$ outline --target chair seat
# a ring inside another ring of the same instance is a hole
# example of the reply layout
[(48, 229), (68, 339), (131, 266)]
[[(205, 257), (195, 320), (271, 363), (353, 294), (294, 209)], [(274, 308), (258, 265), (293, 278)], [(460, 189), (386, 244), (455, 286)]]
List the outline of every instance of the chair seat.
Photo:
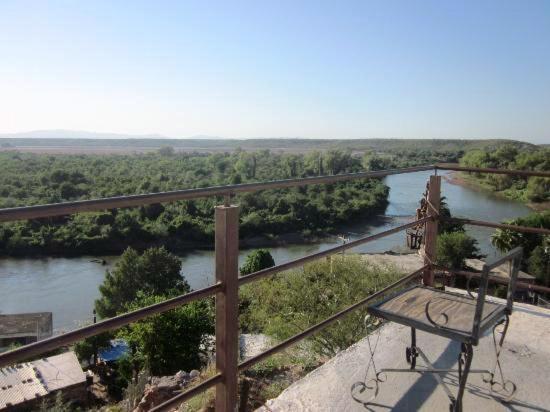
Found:
[[(399, 292), (376, 304), (369, 306), (368, 311), (374, 315), (398, 323), (419, 329), (424, 331), (464, 342), (472, 342), (472, 327), (477, 303), (477, 299), (473, 299), (468, 296), (444, 291), (424, 286), (415, 286)], [(491, 327), (504, 317), (506, 312), (506, 306), (494, 302), (486, 301), (483, 307), (480, 326), (480, 334)]]

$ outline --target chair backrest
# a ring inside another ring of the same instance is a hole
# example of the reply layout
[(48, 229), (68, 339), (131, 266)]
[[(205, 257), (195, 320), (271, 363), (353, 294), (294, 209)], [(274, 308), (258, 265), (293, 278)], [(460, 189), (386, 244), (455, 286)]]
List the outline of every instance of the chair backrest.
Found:
[(524, 249), (517, 247), (501, 257), (489, 261), (485, 263), (482, 269), (482, 272), (475, 312), (472, 332), (472, 336), (475, 341), (479, 340), (480, 327), (485, 299), (487, 291), (489, 275), (492, 270), (509, 261), (509, 276), (510, 278), (507, 291), (506, 314), (511, 314), (513, 307), (513, 298), (515, 293), (518, 274)]

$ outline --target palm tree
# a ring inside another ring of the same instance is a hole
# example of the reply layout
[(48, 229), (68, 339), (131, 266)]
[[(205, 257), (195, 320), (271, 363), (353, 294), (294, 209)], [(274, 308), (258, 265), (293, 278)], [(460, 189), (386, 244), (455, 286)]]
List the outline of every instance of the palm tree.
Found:
[(492, 245), (496, 247), (500, 252), (506, 252), (510, 250), (521, 243), (521, 235), (520, 233), (505, 229), (497, 229), (491, 236), (491, 241)]
[(450, 218), (452, 217), (450, 209), (446, 201), (446, 197), (441, 195), (440, 201), (440, 205), (439, 214), (444, 219), (440, 221), (438, 229), (440, 234), (443, 233), (460, 232), (464, 232), (464, 225), (461, 223), (457, 223), (445, 220), (445, 218)]

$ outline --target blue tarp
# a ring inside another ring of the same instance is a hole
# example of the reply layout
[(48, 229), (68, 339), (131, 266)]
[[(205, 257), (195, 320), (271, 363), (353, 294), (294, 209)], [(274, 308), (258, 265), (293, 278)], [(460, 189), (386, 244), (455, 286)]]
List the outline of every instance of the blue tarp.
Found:
[(107, 362), (119, 360), (122, 357), (127, 353), (128, 353), (129, 349), (128, 345), (126, 341), (122, 339), (115, 339), (110, 341), (111, 347), (99, 350), (98, 354), (101, 359)]

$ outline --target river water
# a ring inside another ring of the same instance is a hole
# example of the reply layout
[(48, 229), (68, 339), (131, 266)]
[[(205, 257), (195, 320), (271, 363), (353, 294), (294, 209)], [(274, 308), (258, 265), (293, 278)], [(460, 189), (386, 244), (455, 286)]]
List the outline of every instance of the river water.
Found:
[[(90, 319), (94, 301), (98, 296), (98, 286), (103, 280), (105, 271), (116, 262), (116, 257), (101, 257), (107, 261), (106, 267), (93, 261), (93, 257), (65, 258), (0, 259), (0, 313), (11, 313), (45, 311), (53, 312), (54, 329), (58, 332), (72, 329)], [(410, 221), (414, 214), (428, 178), (431, 172), (410, 173), (385, 177), (385, 182), (390, 188), (389, 205), (384, 216), (358, 223), (342, 229), (342, 233), (352, 240), (365, 235), (380, 232)], [(442, 195), (446, 196), (453, 216), (496, 222), (528, 214), (531, 210), (522, 204), (448, 182), (443, 178)], [(212, 251), (199, 250), (182, 255), (182, 273), (194, 290), (213, 283), (214, 260)], [(277, 264), (341, 244), (339, 240), (335, 237), (313, 244), (289, 245), (269, 248)], [(404, 231), (358, 247), (352, 251), (363, 253), (406, 250)], [(481, 251), (491, 257), (498, 253), (490, 243), (489, 237), (493, 230), (488, 228), (468, 227), (468, 232), (478, 240)], [(240, 251), (241, 264), (252, 249)]]

